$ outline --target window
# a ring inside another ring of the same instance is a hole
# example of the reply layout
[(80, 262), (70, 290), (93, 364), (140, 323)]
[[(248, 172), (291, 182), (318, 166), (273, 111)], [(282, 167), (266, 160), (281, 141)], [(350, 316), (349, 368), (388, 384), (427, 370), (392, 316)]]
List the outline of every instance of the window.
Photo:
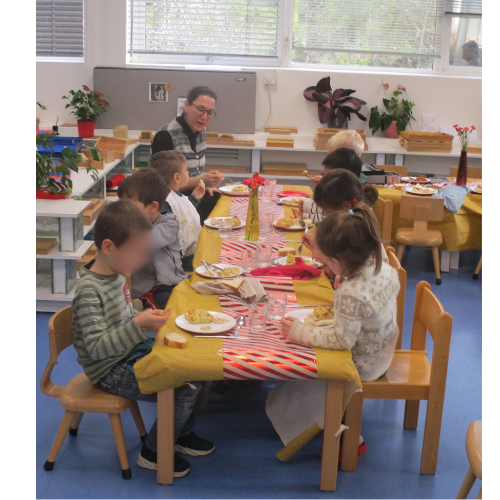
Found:
[(83, 58), (84, 54), (84, 4), (83, 0), (67, 0), (63, 1), (51, 0), (36, 0), (36, 57), (76, 58)]
[(188, 56), (204, 56), (206, 61), (211, 57), (230, 56), (267, 58), (276, 60), (279, 56), (279, 32), (282, 0), (210, 0), (188, 1), (146, 0), (128, 0), (129, 50), (132, 60), (136, 60), (142, 54), (163, 54), (163, 61), (174, 60), (175, 56), (182, 55), (185, 63)]
[(304, 0), (294, 0), (292, 62), (334, 65), (361, 66), (376, 66), (400, 68), (433, 68), (434, 59), (441, 57), (441, 27), (443, 7), (442, 0)]

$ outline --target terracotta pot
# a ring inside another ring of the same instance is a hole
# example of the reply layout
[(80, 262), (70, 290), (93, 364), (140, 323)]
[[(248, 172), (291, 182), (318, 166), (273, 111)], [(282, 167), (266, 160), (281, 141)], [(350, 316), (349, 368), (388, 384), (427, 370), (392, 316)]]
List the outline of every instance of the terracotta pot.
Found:
[(461, 151), (460, 157), (457, 174), (456, 181), (456, 185), (459, 186), (465, 186), (467, 183), (467, 151)]
[(55, 194), (51, 192), (43, 190), (36, 190), (36, 199), (65, 199), (69, 196), (66, 194)]
[(396, 125), (397, 121), (392, 121), (391, 125), (385, 130), (385, 133), (388, 138), (393, 138), (397, 139), (399, 138), (399, 134), (397, 131)]
[(78, 120), (77, 123), (78, 127), (78, 131), (79, 137), (86, 138), (93, 138), (94, 136), (95, 125), (95, 121), (88, 121)]

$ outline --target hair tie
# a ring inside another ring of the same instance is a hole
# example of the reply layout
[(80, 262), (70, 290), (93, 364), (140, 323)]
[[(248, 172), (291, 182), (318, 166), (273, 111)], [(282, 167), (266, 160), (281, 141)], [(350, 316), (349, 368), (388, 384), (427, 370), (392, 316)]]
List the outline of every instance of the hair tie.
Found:
[(358, 202), (357, 199), (353, 199), (353, 205), (356, 206)]
[(351, 209), (350, 208), (349, 213), (350, 215), (354, 217), (355, 216), (355, 212)]

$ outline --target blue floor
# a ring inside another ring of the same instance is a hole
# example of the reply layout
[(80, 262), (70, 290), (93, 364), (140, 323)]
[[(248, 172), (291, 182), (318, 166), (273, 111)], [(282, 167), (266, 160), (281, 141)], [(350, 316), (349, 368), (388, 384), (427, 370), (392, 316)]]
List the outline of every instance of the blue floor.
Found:
[[(123, 480), (109, 422), (106, 415), (85, 414), (77, 438), (67, 436), (52, 472), (46, 472), (43, 467), (63, 414), (57, 399), (47, 398), (37, 386), (37, 498), (455, 498), (468, 467), (464, 445), (466, 430), (470, 422), (482, 419), (481, 304), (481, 275), (476, 282), (471, 277), (480, 256), (478, 251), (461, 252), (460, 269), (443, 274), (441, 287), (435, 285), (431, 253), (420, 249), (406, 250), (403, 264), (408, 274), (403, 348), (409, 348), (415, 285), (422, 280), (428, 281), (445, 308), (453, 317), (453, 329), (444, 412), (437, 470), (435, 476), (422, 476), (419, 472), (426, 404), (422, 402), (418, 430), (405, 432), (402, 428), (404, 401), (365, 401), (362, 434), (368, 445), (368, 452), (360, 458), (356, 472), (339, 472), (337, 491), (333, 493), (319, 492), (320, 462), (317, 455), (322, 439), (315, 439), (286, 463), (281, 463), (274, 455), (282, 446), (263, 410), (270, 384), (255, 388), (233, 390), (223, 396), (215, 395), (211, 404), (205, 406), (196, 426), (197, 433), (214, 441), (218, 447), (212, 456), (194, 458), (190, 457), (191, 471), (188, 476), (175, 480), (172, 486), (156, 485), (156, 473), (136, 466), (136, 459), (141, 447), (137, 431), (129, 414), (123, 416), (124, 433), (133, 476), (131, 480)], [(37, 313), (37, 385), (48, 358), (47, 334), (49, 314)], [(79, 370), (73, 349), (67, 349), (54, 371), (53, 381), (63, 384)], [(155, 418), (156, 404), (139, 403), (147, 428)], [(476, 484), (469, 497), (476, 498), (480, 485)]]

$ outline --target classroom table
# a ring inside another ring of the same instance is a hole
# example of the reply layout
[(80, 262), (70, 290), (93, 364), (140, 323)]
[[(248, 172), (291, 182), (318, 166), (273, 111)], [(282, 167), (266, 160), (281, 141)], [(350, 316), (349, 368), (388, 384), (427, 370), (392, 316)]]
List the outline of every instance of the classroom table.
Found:
[[(324, 445), (321, 471), (320, 490), (335, 491), (336, 486), (342, 414), (355, 387), (361, 387), (361, 382), (349, 351), (334, 351), (312, 348), (290, 341), (280, 335), (279, 323), (268, 320), (265, 333), (254, 334), (244, 326), (239, 333), (249, 340), (194, 337), (175, 326), (175, 318), (193, 307), (246, 315), (249, 306), (234, 295), (200, 295), (192, 287), (192, 283), (204, 279), (194, 273), (191, 280), (185, 280), (175, 287), (167, 306), (172, 312), (167, 324), (159, 330), (152, 352), (133, 366), (142, 393), (158, 392), (157, 421), (158, 434), (157, 457), (157, 482), (161, 484), (173, 484), (174, 432), (174, 389), (189, 381), (240, 380), (244, 379), (277, 380), (327, 380), (327, 395), (324, 432)], [(286, 290), (289, 303), (308, 304), (331, 304), (333, 299), (333, 289), (323, 272), (320, 276), (304, 281), (287, 278), (260, 278), (265, 290)], [(202, 259), (208, 262), (236, 262), (243, 246), (256, 243), (239, 241), (245, 230), (233, 231), (232, 239), (222, 241), (217, 234), (203, 227), (194, 259), (195, 269)], [(248, 206), (248, 198), (234, 198), (222, 195), (210, 217), (243, 214)], [(273, 229), (263, 233), (274, 249), (285, 246), (284, 239), (299, 241), (303, 232), (283, 232)], [(177, 331), (188, 337), (188, 346), (185, 350), (163, 346), (163, 335), (171, 331)], [(291, 215), (291, 207), (279, 207), (273, 203), (268, 206), (276, 215), (282, 209), (285, 215)], [(311, 193), (310, 187), (300, 187), (304, 191)]]

